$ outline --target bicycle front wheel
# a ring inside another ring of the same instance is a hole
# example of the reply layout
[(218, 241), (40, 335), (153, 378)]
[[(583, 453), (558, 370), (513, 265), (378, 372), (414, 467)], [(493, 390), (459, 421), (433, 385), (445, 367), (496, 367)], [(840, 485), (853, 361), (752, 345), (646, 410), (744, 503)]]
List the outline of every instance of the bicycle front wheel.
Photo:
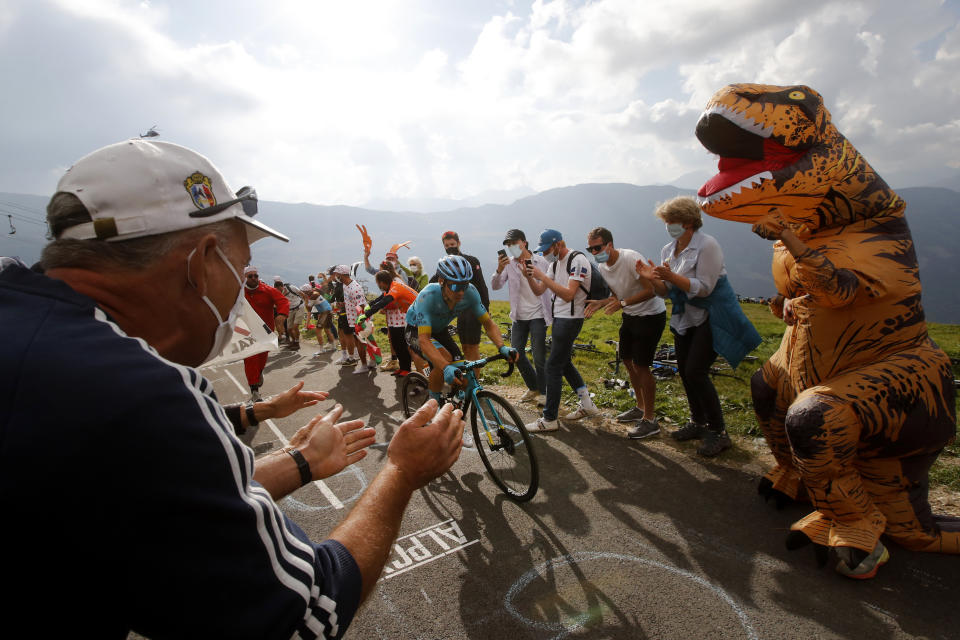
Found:
[(537, 490), (539, 482), (538, 466), (531, 438), (517, 412), (508, 401), (493, 392), (482, 390), (476, 394), (476, 402), (471, 404), (470, 417), (475, 445), (485, 466), (496, 484), (512, 501), (523, 502), (532, 499)]
[(401, 388), (401, 401), (405, 417), (410, 418), (429, 398), (429, 391), (427, 378), (419, 372), (411, 372), (404, 378)]

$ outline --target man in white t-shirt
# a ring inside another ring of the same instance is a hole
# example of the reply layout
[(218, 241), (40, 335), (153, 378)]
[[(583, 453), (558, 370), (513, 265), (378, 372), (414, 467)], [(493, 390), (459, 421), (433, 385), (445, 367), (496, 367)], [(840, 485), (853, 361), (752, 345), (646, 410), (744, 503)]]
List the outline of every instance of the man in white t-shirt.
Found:
[(632, 250), (614, 248), (612, 233), (604, 227), (597, 227), (588, 234), (588, 249), (598, 264), (599, 269), (612, 293), (608, 300), (589, 302), (585, 314), (587, 318), (602, 307), (608, 315), (623, 310), (619, 339), (619, 352), (630, 378), (637, 400), (636, 406), (616, 417), (622, 423), (637, 422), (627, 437), (639, 439), (660, 433), (654, 407), (656, 384), (650, 369), (666, 322), (666, 311), (663, 299), (657, 296), (650, 281), (640, 276), (636, 270), (637, 261), (648, 264), (644, 255)]
[(290, 303), (290, 311), (285, 321), (284, 329), (287, 339), (289, 350), (300, 350), (300, 324), (309, 306), (309, 298), (297, 287), (289, 283), (284, 283), (279, 276), (275, 276), (274, 285), (287, 299)]
[[(547, 290), (539, 296), (533, 292), (525, 275), (528, 261), (543, 271), (550, 265), (541, 256), (531, 253), (523, 230), (511, 229), (507, 233), (503, 242), (505, 248), (499, 258), (496, 272), (492, 279), (491, 288), (497, 291), (507, 284), (509, 290), (511, 327), (510, 340), (512, 345), (518, 352), (517, 368), (528, 390), (521, 396), (521, 401), (533, 401), (543, 406), (546, 389), (545, 365), (546, 355), (546, 328), (552, 324), (552, 315), (550, 311), (552, 294)], [(528, 337), (530, 342), (534, 365), (530, 364), (525, 354)]]
[(567, 248), (560, 232), (552, 229), (542, 231), (537, 251), (551, 264), (546, 273), (532, 264), (526, 271), (526, 277), (534, 293), (539, 296), (548, 290), (553, 294), (552, 303), (553, 322), (551, 351), (545, 366), (546, 384), (546, 400), (542, 417), (526, 426), (529, 432), (548, 432), (558, 430), (558, 417), (563, 377), (578, 394), (580, 403), (577, 409), (564, 417), (569, 421), (601, 413), (591, 399), (585, 382), (572, 362), (573, 344), (583, 325), (586, 299), (590, 288), (591, 268), (589, 260), (580, 252), (572, 252)]

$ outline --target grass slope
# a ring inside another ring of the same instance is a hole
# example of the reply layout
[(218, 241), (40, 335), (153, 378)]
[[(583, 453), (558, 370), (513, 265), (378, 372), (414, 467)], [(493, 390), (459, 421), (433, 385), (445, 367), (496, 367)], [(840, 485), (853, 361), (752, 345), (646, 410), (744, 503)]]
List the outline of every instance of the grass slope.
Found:
[[(771, 314), (766, 305), (743, 303), (742, 308), (762, 337), (764, 342), (753, 352), (758, 360), (742, 363), (736, 371), (713, 377), (723, 408), (728, 430), (731, 434), (752, 438), (762, 437), (753, 411), (750, 390), (750, 377), (779, 347), (784, 329), (783, 322)], [(574, 361), (595, 396), (595, 402), (602, 407), (619, 411), (628, 409), (635, 403), (626, 390), (604, 388), (601, 379), (612, 377), (613, 369), (608, 363), (614, 358), (613, 347), (605, 344), (608, 339), (618, 339), (620, 313), (613, 315), (597, 315), (586, 321), (577, 343), (592, 343), (604, 353), (598, 354), (580, 351), (574, 351)], [(684, 424), (689, 416), (686, 399), (679, 377), (658, 381), (656, 407), (658, 417), (667, 417), (676, 424)], [(953, 490), (960, 490), (960, 445), (956, 442), (948, 446), (932, 469), (930, 476), (932, 486), (944, 485)], [(955, 362), (960, 356), (960, 325), (931, 324), (927, 325), (931, 336)], [(497, 323), (508, 322), (509, 303), (492, 301), (492, 313)], [(575, 405), (575, 393), (564, 383), (564, 400)], [(486, 384), (501, 384), (502, 380), (492, 372), (482, 380)], [(668, 324), (660, 343), (672, 342)], [(495, 353), (492, 344), (483, 344), (482, 351), (486, 354)], [(960, 378), (960, 369), (954, 364), (954, 378)], [(626, 372), (621, 365), (620, 378), (627, 378)], [(745, 455), (744, 450), (738, 448), (739, 455)], [(520, 384), (519, 375), (513, 383)]]

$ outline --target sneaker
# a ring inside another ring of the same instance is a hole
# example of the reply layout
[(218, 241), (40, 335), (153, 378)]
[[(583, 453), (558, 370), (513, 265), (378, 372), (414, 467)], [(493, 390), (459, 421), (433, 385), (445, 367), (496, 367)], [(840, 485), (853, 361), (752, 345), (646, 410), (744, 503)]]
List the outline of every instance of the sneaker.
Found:
[(628, 433), (628, 438), (633, 439), (640, 439), (655, 435), (660, 432), (659, 424), (654, 420), (640, 420)]
[(520, 402), (526, 402), (536, 400), (540, 395), (538, 391), (534, 390), (527, 390), (520, 398)]
[(630, 409), (616, 416), (616, 421), (622, 423), (634, 422), (642, 420), (644, 416), (644, 410), (636, 406), (635, 406)]
[[(885, 564), (889, 559), (889, 553), (879, 540), (873, 551), (857, 563), (857, 559), (863, 556), (864, 552), (858, 549), (847, 547), (836, 547), (835, 550), (839, 559), (835, 569), (840, 574), (853, 579), (869, 579), (875, 577), (879, 567)], [(855, 564), (855, 568), (850, 568), (850, 564)]]
[(397, 369), (391, 373), (391, 376), (396, 377), (404, 377), (410, 374), (410, 370), (401, 369)]
[(533, 433), (553, 432), (559, 430), (559, 425), (558, 420), (545, 420), (542, 416), (534, 422), (529, 423), (525, 425), (528, 432)]
[(579, 403), (576, 410), (564, 416), (564, 419), (569, 420), (578, 420), (587, 417), (591, 417), (599, 415), (601, 411), (595, 406), (589, 407), (584, 407), (582, 403)]
[(675, 431), (670, 434), (673, 439), (677, 441), (685, 441), (693, 439), (699, 439), (703, 437), (706, 430), (706, 426), (690, 421), (686, 425)]
[(720, 431), (706, 430), (703, 435), (703, 441), (697, 451), (698, 454), (705, 457), (713, 457), (731, 447), (732, 443), (726, 431)]
[[(364, 374), (370, 372), (371, 370), (375, 370), (366, 365), (359, 365), (353, 372), (353, 374)], [(353, 363), (356, 364), (356, 362)]]
[(342, 366), (353, 366), (357, 364), (358, 360), (355, 358), (348, 357), (348, 358), (338, 363)]
[(399, 364), (397, 360), (392, 359), (385, 362), (380, 365), (380, 371), (391, 371), (399, 369)]
[(348, 359), (346, 355), (341, 354), (341, 356), (337, 359), (333, 361), (333, 364), (337, 364), (340, 365), (344, 364), (347, 360)]
[(545, 406), (546, 401), (545, 394), (541, 394), (537, 397), (536, 401), (536, 405), (541, 407)]

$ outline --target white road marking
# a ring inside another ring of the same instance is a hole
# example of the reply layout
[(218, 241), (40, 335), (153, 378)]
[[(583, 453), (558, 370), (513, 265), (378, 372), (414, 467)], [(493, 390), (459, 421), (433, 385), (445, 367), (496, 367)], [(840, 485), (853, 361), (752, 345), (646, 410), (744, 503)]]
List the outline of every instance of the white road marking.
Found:
[[(344, 505), (329, 488), (323, 480), (315, 480), (313, 483), (330, 503), (336, 509), (342, 509)], [(280, 441), (284, 447), (290, 443), (283, 434), (269, 418), (263, 422), (268, 426)], [(223, 370), (226, 374), (242, 393), (246, 393), (246, 390), (228, 370)]]
[(542, 622), (525, 617), (514, 605), (513, 601), (531, 582), (545, 573), (552, 572), (559, 567), (572, 564), (579, 565), (587, 561), (611, 559), (636, 563), (655, 567), (685, 578), (708, 589), (726, 603), (738, 618), (747, 637), (751, 640), (760, 640), (743, 608), (722, 588), (713, 584), (701, 576), (666, 563), (634, 556), (607, 552), (579, 552), (554, 558), (529, 570), (513, 584), (504, 598), (504, 605), (507, 611), (517, 619), (534, 628), (558, 633), (554, 638), (559, 639), (583, 628), (590, 619), (592, 614), (585, 613), (572, 619), (567, 625), (561, 622)]
[[(386, 580), (444, 557), (479, 542), (479, 538), (468, 542), (457, 523), (452, 518), (398, 538), (394, 544), (393, 553), (385, 565), (382, 579)], [(401, 543), (409, 540), (410, 546)], [(424, 591), (425, 598), (430, 601)]]

